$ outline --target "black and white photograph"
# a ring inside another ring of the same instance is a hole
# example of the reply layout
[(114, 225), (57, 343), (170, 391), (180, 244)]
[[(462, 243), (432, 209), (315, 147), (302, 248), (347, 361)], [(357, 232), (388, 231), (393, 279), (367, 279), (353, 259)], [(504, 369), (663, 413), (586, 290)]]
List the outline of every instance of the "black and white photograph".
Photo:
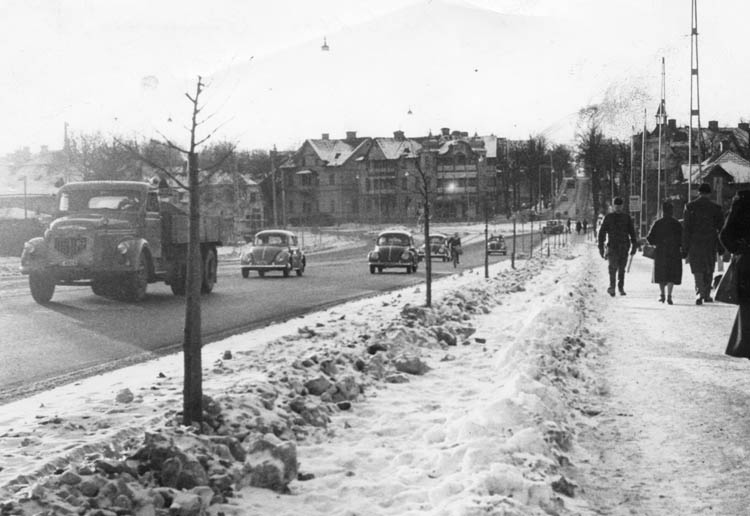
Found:
[(215, 0), (0, 0), (2, 119), (0, 126), (0, 516), (747, 516), (750, 506), (750, 2), (695, 0)]

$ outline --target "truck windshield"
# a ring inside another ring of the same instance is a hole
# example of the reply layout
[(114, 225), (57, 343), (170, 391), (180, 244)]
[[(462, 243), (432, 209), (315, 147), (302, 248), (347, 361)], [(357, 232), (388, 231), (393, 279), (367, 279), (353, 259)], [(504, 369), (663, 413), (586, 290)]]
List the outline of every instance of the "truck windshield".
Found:
[(97, 210), (132, 211), (137, 211), (141, 205), (141, 192), (136, 190), (97, 190), (83, 189), (81, 190), (71, 190), (61, 193), (58, 208), (60, 212), (73, 212)]

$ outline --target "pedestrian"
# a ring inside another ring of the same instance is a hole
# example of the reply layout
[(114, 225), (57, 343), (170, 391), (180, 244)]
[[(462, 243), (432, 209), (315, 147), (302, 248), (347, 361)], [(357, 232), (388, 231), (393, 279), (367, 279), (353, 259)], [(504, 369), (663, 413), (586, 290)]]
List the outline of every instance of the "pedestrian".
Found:
[(456, 264), (460, 263), (460, 255), (462, 252), (461, 240), (458, 232), (455, 232), (453, 236), (449, 237), (446, 243), (451, 254), (451, 258)]
[(582, 230), (585, 235), (587, 232), (587, 225), (588, 227), (587, 219), (584, 219), (582, 223)]
[(737, 269), (738, 281), (737, 286), (739, 307), (730, 336), (726, 353), (732, 356), (750, 358), (750, 190), (738, 191), (734, 198), (727, 219), (720, 233), (720, 240), (725, 249), (738, 257), (734, 265)]
[(682, 240), (682, 227), (679, 221), (673, 217), (674, 208), (671, 202), (664, 202), (662, 206), (663, 217), (654, 222), (646, 238), (650, 244), (656, 246), (654, 258), (652, 282), (659, 285), (660, 293), (659, 302), (665, 303), (665, 286), (667, 291), (666, 301), (669, 305), (673, 305), (672, 294), (674, 285), (680, 285), (682, 276), (681, 244)]
[[(623, 211), (623, 200), (620, 196), (613, 199), (613, 211), (605, 216), (599, 230), (598, 239), (598, 246), (600, 254), (603, 258), (608, 260), (609, 284), (607, 291), (611, 296), (615, 297), (615, 282), (617, 279), (617, 285), (620, 295), (625, 296), (624, 285), (625, 268), (628, 260), (628, 249), (632, 256), (637, 251), (638, 247), (633, 221), (631, 216)], [(607, 251), (605, 254), (605, 242)]]
[(711, 191), (710, 185), (704, 183), (699, 186), (699, 197), (686, 205), (684, 214), (682, 250), (683, 256), (690, 265), (691, 271), (694, 277), (696, 297), (695, 304), (700, 305), (704, 302), (712, 302), (713, 300), (710, 295), (711, 283), (715, 266), (718, 236), (723, 224), (723, 214), (720, 206), (709, 199)]
[(576, 222), (576, 230), (577, 234), (580, 234), (582, 227), (581, 221), (580, 220)]
[(571, 220), (572, 219), (568, 218), (566, 224), (566, 232), (569, 233), (571, 232)]

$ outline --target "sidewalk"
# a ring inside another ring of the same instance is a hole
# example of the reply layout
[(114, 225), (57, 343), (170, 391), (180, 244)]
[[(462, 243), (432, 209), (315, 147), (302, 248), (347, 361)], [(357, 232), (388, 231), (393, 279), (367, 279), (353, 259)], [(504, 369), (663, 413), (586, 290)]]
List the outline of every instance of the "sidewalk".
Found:
[[(584, 479), (582, 496), (599, 510), (598, 514), (654, 516), (713, 514), (725, 516), (746, 515), (750, 506), (750, 460), (750, 361), (727, 357), (723, 353), (736, 310), (734, 306), (717, 303), (695, 306), (693, 295), (693, 280), (688, 266), (684, 266), (682, 286), (675, 286), (673, 307), (658, 302), (658, 286), (650, 283), (652, 262), (639, 253), (635, 257), (625, 283), (626, 297), (609, 298), (605, 291), (608, 284), (606, 262), (600, 259), (591, 272), (604, 303), (599, 330), (606, 339), (607, 354), (601, 360), (601, 378), (606, 379), (605, 396), (587, 400), (600, 412), (579, 428), (578, 442), (581, 446), (578, 465)], [(596, 247), (589, 242), (589, 253), (596, 255)]]

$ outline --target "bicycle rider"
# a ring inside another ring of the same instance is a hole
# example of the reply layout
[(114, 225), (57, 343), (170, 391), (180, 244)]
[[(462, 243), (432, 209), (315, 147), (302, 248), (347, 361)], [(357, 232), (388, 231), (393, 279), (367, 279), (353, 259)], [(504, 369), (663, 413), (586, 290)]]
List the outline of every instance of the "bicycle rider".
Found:
[[(457, 231), (456, 233), (448, 239), (447, 243), (451, 253), (451, 258), (455, 259), (456, 263), (460, 263), (461, 240), (459, 235)], [(455, 252), (455, 257), (453, 256)]]

